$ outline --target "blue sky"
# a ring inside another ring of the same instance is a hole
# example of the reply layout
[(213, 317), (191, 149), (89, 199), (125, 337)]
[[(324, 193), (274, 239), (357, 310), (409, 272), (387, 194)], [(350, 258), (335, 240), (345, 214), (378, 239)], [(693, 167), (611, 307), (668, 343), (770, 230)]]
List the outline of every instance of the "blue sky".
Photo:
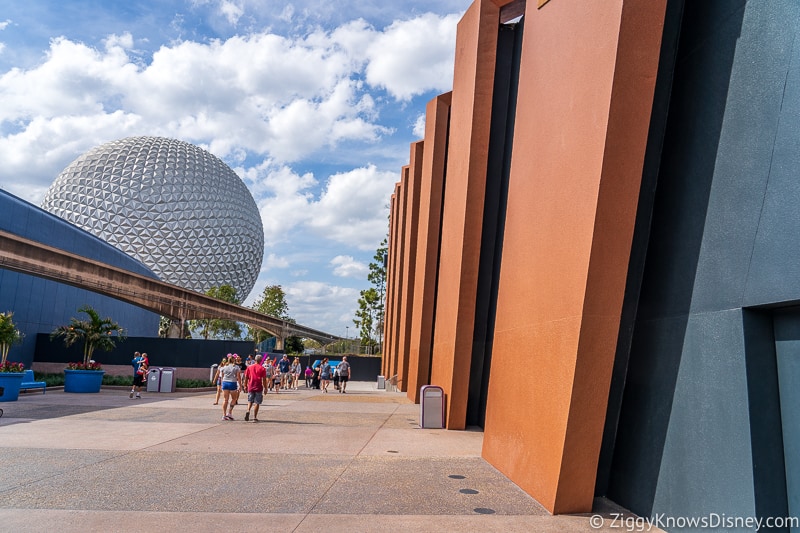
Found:
[(367, 266), (388, 228), (388, 203), (402, 166), (408, 162), (409, 143), (422, 137), (425, 104), (437, 94), (451, 89), (456, 24), (470, 2), (463, 0), (373, 2), (236, 0), (100, 0), (40, 1), (0, 3), (0, 187), (39, 206), (51, 182), (74, 158), (102, 143), (134, 135), (157, 135), (184, 140), (209, 150), (230, 165), (249, 187), (261, 212), (265, 235), (265, 255), (257, 284), (244, 303), (250, 304), (267, 285), (279, 284), (285, 289), (290, 314), (301, 323), (340, 335), (356, 332), (352, 322), (359, 291), (368, 287)]

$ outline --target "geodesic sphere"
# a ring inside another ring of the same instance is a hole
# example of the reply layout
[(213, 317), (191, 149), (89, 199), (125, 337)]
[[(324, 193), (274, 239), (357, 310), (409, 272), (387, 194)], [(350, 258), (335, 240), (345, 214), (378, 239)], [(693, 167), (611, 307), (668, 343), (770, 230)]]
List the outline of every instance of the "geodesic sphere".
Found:
[(47, 191), (42, 208), (95, 235), (144, 263), (164, 281), (200, 292), (226, 284), (234, 287), (240, 300), (244, 301), (254, 285), (262, 263), (264, 242), (263, 226), (255, 201), (243, 182), (230, 167), (209, 152), (183, 141), (157, 137), (130, 137), (98, 146), (79, 157), (63, 170)]

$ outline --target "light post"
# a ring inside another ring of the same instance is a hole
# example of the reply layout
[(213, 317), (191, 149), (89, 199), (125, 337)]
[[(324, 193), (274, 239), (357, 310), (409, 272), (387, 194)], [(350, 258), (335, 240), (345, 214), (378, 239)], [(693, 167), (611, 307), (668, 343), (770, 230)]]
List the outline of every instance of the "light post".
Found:
[(349, 339), (349, 326), (346, 326), (346, 330), (345, 345), (345, 351), (347, 350)]

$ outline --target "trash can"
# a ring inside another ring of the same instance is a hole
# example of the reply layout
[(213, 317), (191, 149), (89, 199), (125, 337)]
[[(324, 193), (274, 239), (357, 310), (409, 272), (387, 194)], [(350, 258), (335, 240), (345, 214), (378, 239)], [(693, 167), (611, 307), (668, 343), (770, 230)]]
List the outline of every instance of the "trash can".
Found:
[(161, 376), (161, 368), (150, 368), (147, 375), (147, 379), (146, 392), (158, 392), (160, 384)]
[(421, 387), (420, 424), (421, 428), (433, 428), (440, 429), (444, 428), (444, 420), (445, 416), (444, 409), (444, 397), (443, 390), (440, 386), (426, 385)]
[(382, 389), (386, 390), (385, 389), (385, 376), (381, 376), (379, 375), (377, 379), (377, 389), (381, 390)]
[(209, 381), (213, 382), (214, 381), (214, 377), (219, 366), (218, 364), (212, 364), (210, 370), (210, 372)]
[(176, 368), (171, 368), (165, 367), (160, 369), (161, 373), (160, 382), (158, 392), (166, 392), (170, 393), (175, 391), (176, 375)]

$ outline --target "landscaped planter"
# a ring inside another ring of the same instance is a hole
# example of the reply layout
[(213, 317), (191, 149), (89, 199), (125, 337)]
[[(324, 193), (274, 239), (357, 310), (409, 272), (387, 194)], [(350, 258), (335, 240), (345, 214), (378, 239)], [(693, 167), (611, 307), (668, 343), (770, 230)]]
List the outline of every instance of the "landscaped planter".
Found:
[(5, 402), (16, 401), (18, 398), (22, 381), (24, 376), (24, 372), (0, 372), (0, 385), (3, 389), (3, 393), (0, 397), (0, 402)]
[(98, 393), (101, 388), (103, 376), (106, 372), (103, 370), (74, 370), (64, 369), (65, 378), (64, 387), (64, 392), (77, 393)]

